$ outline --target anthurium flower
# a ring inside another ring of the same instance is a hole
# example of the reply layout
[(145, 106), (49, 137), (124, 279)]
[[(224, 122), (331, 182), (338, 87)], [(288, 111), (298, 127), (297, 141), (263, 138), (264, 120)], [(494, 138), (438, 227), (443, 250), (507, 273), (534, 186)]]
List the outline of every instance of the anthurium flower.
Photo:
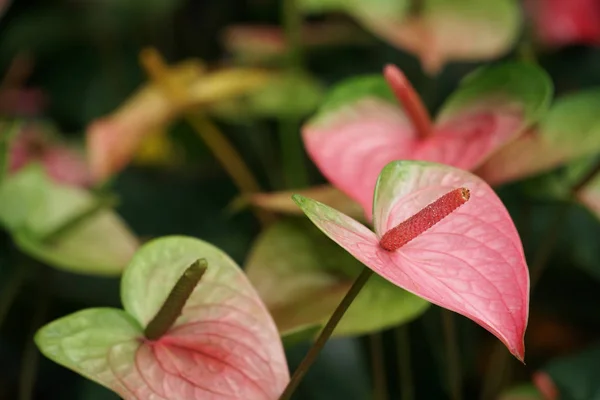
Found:
[(385, 0), (374, 2), (367, 0), (347, 1), (343, 0), (301, 0), (300, 5), (306, 12), (317, 13), (332, 11), (342, 11), (351, 15), (365, 27), (380, 37), (397, 47), (415, 54), (421, 61), (423, 68), (430, 73), (437, 73), (447, 61), (473, 61), (490, 59), (498, 57), (509, 51), (517, 40), (520, 31), (521, 19), (519, 4), (516, 0), (496, 0), (492, 2), (485, 0), (422, 0), (417, 7), (412, 6), (411, 1)]
[(91, 123), (87, 132), (87, 144), (91, 170), (95, 179), (103, 181), (124, 168), (130, 161), (145, 138), (160, 130), (180, 114), (192, 108), (227, 99), (253, 90), (265, 84), (269, 77), (266, 71), (255, 69), (231, 68), (203, 74), (203, 66), (197, 62), (190, 61), (182, 63), (172, 69), (170, 78), (188, 89), (188, 98), (180, 104), (169, 100), (169, 96), (153, 83), (146, 84), (129, 98), (121, 107), (112, 114)]
[(330, 238), (379, 275), (398, 286), (433, 303), (468, 317), (499, 338), (520, 361), (524, 358), (524, 335), (528, 318), (529, 290), (529, 275), (518, 233), (505, 207), (492, 189), (481, 179), (465, 171), (440, 164), (417, 161), (395, 161), (384, 167), (378, 179), (374, 194), (373, 215), (374, 232), (347, 216), (325, 205), (297, 195), (294, 199), (311, 220)]
[(426, 109), (402, 73), (393, 66), (386, 67), (384, 74), (389, 85), (379, 76), (355, 78), (336, 87), (328, 97), (318, 113), (303, 128), (303, 138), (308, 154), (330, 182), (360, 204), (370, 219), (372, 205), (372, 194), (379, 172), (390, 161), (404, 159), (435, 161), (468, 170), (476, 168), (501, 147), (513, 140), (545, 112), (551, 91), (551, 83), (545, 72), (533, 65), (513, 63), (480, 69), (466, 77), (462, 84), (443, 106), (434, 124), (430, 122)]
[(594, 45), (600, 45), (600, 3), (595, 0), (571, 0), (567, 1), (557, 0), (526, 0), (525, 4), (528, 15), (532, 22), (535, 38), (543, 45), (549, 47), (558, 47), (575, 44)]
[[(265, 63), (284, 58), (288, 51), (287, 43), (284, 32), (281, 26), (273, 25), (234, 25), (226, 28), (222, 36), (223, 45), (238, 61), (249, 63)], [(303, 48), (308, 49), (329, 46), (366, 43), (365, 35), (352, 24), (341, 21), (326, 21), (302, 24), (301, 41)]]
[(577, 158), (593, 155), (600, 151), (600, 116), (598, 112), (600, 108), (600, 89), (594, 88), (566, 95), (558, 99), (539, 123), (534, 126), (516, 140), (502, 148), (488, 159), (476, 172), (489, 183), (496, 185), (530, 176), (550, 170)]
[[(187, 237), (172, 236), (154, 240), (141, 247), (125, 271), (121, 281), (121, 296), (124, 309), (96, 308), (80, 311), (57, 320), (41, 328), (35, 336), (35, 341), (44, 355), (58, 363), (116, 392), (125, 400), (151, 399), (155, 400), (212, 399), (276, 400), (290, 378), (281, 342), (274, 324), (267, 310), (239, 267), (221, 250), (203, 241)], [(170, 315), (174, 321), (155, 338), (151, 327), (161, 315)], [(182, 291), (189, 295), (185, 304), (180, 304), (176, 313), (170, 313), (168, 305)], [(187, 283), (190, 279), (201, 280), (195, 287)], [(202, 269), (191, 269), (200, 265)]]
[(76, 186), (60, 184), (50, 179), (42, 164), (30, 163), (19, 171), (5, 178), (0, 185), (0, 224), (10, 232), (16, 245), (25, 253), (54, 267), (78, 273), (100, 275), (119, 275), (127, 264), (138, 246), (138, 241), (119, 216), (106, 205), (87, 191)]
[[(303, 331), (315, 326), (319, 327), (325, 324), (362, 270), (361, 264), (341, 248), (326, 238), (310, 222), (296, 219), (280, 221), (270, 226), (259, 235), (251, 250), (245, 265), (245, 272), (270, 311), (282, 336), (286, 337)], [(358, 295), (334, 331), (335, 336), (358, 335), (380, 331), (412, 320), (425, 312), (430, 304), (426, 301), (397, 287), (380, 276), (373, 276)]]
[(32, 162), (38, 162), (42, 164), (50, 177), (58, 183), (77, 186), (88, 186), (93, 183), (84, 154), (76, 148), (60, 141), (49, 125), (32, 123), (24, 125), (11, 141), (9, 149), (9, 170), (12, 174)]

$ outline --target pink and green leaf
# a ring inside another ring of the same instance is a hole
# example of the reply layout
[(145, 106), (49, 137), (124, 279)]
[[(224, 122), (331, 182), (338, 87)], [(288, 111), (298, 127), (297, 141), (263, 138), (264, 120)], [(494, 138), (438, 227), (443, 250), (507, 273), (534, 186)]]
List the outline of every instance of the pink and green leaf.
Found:
[(436, 120), (435, 132), (431, 136), (416, 152), (414, 159), (432, 161), (470, 170), (479, 166), (492, 154), (513, 140), (546, 112), (552, 93), (552, 83), (545, 71), (535, 65), (513, 62), (480, 69), (467, 76), (459, 87), (445, 103)]
[[(516, 357), (522, 360), (524, 356), (523, 338), (527, 324), (529, 296), (529, 277), (519, 236), (509, 215), (499, 198), (486, 183), (469, 173), (452, 167), (426, 162), (401, 161), (391, 163), (383, 169), (376, 187), (373, 214), (375, 233), (348, 217), (324, 205), (306, 198), (296, 197), (297, 202), (313, 222), (333, 240), (378, 274), (394, 284), (435, 304), (467, 316), (498, 337)], [(448, 192), (463, 186), (471, 191), (471, 198), (466, 204), (397, 251), (389, 252), (380, 247), (379, 238), (386, 232)]]
[[(326, 238), (311, 223), (289, 220), (274, 224), (257, 239), (246, 264), (246, 272), (273, 316), (282, 335), (286, 337), (295, 333), (305, 327), (318, 326), (324, 324), (342, 299), (362, 269), (361, 263)], [(377, 331), (406, 322), (418, 316), (427, 309), (429, 303), (397, 287), (380, 277), (373, 276), (352, 304), (334, 332), (335, 336), (359, 335)]]
[(410, 12), (411, 2), (407, 1), (387, 0), (372, 1), (368, 0), (342, 1), (338, 0), (302, 0), (301, 7), (307, 11), (315, 13), (333, 11), (342, 11), (351, 15), (369, 30), (397, 47), (415, 54), (421, 61), (424, 69), (430, 73), (438, 73), (447, 61), (477, 61), (499, 57), (509, 51), (518, 39), (522, 19), (518, 2), (514, 0), (498, 0), (491, 2), (484, 0), (422, 0), (418, 11)]
[[(192, 238), (174, 236), (154, 240), (140, 248), (124, 273), (121, 284), (121, 294), (125, 310), (87, 310), (65, 317), (42, 328), (36, 336), (36, 342), (44, 354), (55, 361), (111, 389), (127, 400), (144, 398), (160, 400), (181, 399), (220, 399), (241, 398), (271, 400), (279, 395), (290, 378), (283, 350), (275, 325), (262, 302), (238, 266), (224, 253), (208, 243)], [(173, 326), (158, 340), (151, 341), (144, 338), (144, 329), (160, 308), (176, 282), (189, 265), (199, 259), (207, 259), (208, 269), (191, 295)]]
[[(468, 77), (446, 104), (430, 132), (420, 132), (423, 128), (415, 126), (395, 99), (391, 89), (382, 78), (369, 76), (348, 81), (334, 89), (315, 118), (303, 127), (303, 138), (308, 154), (331, 183), (361, 205), (369, 219), (372, 206), (372, 193), (379, 173), (386, 164), (394, 160), (407, 159), (423, 160), (448, 164), (468, 170), (479, 166), (493, 153), (511, 141), (545, 111), (551, 91), (551, 84), (545, 72), (537, 67), (526, 64), (510, 63), (481, 69)], [(390, 85), (395, 90), (407, 83), (399, 70), (385, 70)]]
[(40, 165), (31, 164), (8, 178), (0, 187), (0, 221), (10, 230), (17, 245), (25, 252), (57, 268), (79, 273), (99, 275), (119, 275), (133, 255), (138, 245), (138, 241), (118, 215), (109, 209), (103, 209), (69, 229), (54, 240), (46, 240), (47, 236), (76, 216), (94, 205), (97, 200), (86, 190), (76, 187), (60, 185), (50, 180)]
[(396, 159), (409, 159), (417, 144), (417, 137), (413, 126), (396, 101), (391, 90), (383, 78), (376, 76), (370, 76), (346, 81), (333, 90), (326, 100), (315, 118), (303, 127), (303, 138), (308, 154), (331, 183), (360, 204), (368, 215), (370, 211), (373, 193), (377, 176), (382, 168), (389, 162)]
[(597, 88), (571, 94), (558, 99), (538, 125), (493, 155), (476, 173), (492, 184), (500, 184), (505, 182), (530, 176), (547, 171), (576, 158), (582, 157), (596, 153), (600, 150), (600, 118), (598, 111), (600, 104), (600, 92)]

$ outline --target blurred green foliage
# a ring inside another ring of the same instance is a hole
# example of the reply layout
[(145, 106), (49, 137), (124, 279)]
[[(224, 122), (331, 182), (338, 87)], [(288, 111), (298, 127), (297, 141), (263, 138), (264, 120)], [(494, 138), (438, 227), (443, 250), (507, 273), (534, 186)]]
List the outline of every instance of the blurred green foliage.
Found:
[[(53, 121), (65, 135), (82, 140), (87, 124), (117, 108), (146, 78), (137, 58), (141, 47), (154, 44), (171, 62), (198, 56), (212, 65), (228, 64), (232, 57), (225, 50), (219, 36), (227, 26), (238, 24), (280, 24), (278, 0), (92, 0), (14, 0), (0, 21), (0, 71), (7, 71), (16, 56), (24, 53), (31, 62), (31, 72), (18, 85), (42, 89), (48, 104), (35, 118)], [(527, 340), (528, 362), (525, 367), (512, 360), (513, 382), (529, 381), (532, 373), (543, 366), (571, 400), (595, 400), (599, 394), (597, 374), (600, 357), (598, 349), (584, 350), (600, 336), (600, 224), (597, 217), (579, 204), (568, 204), (567, 216), (549, 257), (548, 268), (532, 298), (531, 319)], [(133, 165), (115, 179), (110, 188), (121, 198), (117, 211), (141, 239), (170, 234), (192, 235), (217, 245), (243, 265), (260, 227), (250, 212), (233, 215), (226, 208), (237, 194), (235, 187), (189, 127), (179, 122), (170, 127), (171, 138), (185, 149), (185, 163), (170, 169)], [(320, 102), (324, 88), (358, 74), (378, 74), (385, 63), (400, 65), (432, 112), (437, 110), (463, 77), (483, 63), (449, 63), (436, 78), (424, 74), (417, 59), (371, 36), (369, 43), (313, 48), (305, 54), (306, 68), (312, 75), (287, 80), (287, 92), (298, 92), (296, 102), (286, 103), (281, 93), (226, 106), (218, 114), (218, 122), (267, 190), (276, 190), (281, 179), (276, 132), (280, 116), (308, 117)], [(0, 400), (16, 400), (23, 366), (23, 350), (31, 345), (32, 319), (39, 306), (37, 292), (41, 278), (51, 298), (44, 320), (50, 320), (89, 306), (118, 306), (118, 279), (83, 276), (41, 265), (19, 253), (6, 232), (0, 234)], [(368, 357), (370, 351), (365, 339), (332, 339), (297, 394), (296, 399), (370, 399), (372, 388)], [(565, 202), (565, 187), (574, 181), (568, 167), (499, 188), (498, 193), (507, 206), (521, 234), (528, 260), (532, 258), (545, 239), (550, 221)], [(445, 399), (443, 348), (439, 336), (439, 309), (431, 307), (421, 319), (410, 324), (413, 374), (417, 399)], [(600, 48), (573, 46), (539, 54), (538, 63), (550, 73), (558, 96), (600, 85)], [(41, 357), (33, 399), (113, 400), (116, 395)], [(457, 318), (464, 364), (465, 398), (477, 398), (494, 338), (465, 318)], [(391, 399), (400, 398), (393, 331), (384, 331)], [(2, 305), (20, 279), (18, 269), (25, 268), (31, 277), (16, 295), (13, 306), (4, 317)], [(294, 369), (307, 347), (305, 343), (289, 348), (290, 368)], [(313, 165), (307, 166), (313, 183), (326, 182)], [(309, 21), (341, 20), (353, 24), (346, 16), (311, 17)], [(581, 355), (561, 361), (560, 357), (581, 350)], [(503, 59), (517, 57), (516, 50)]]

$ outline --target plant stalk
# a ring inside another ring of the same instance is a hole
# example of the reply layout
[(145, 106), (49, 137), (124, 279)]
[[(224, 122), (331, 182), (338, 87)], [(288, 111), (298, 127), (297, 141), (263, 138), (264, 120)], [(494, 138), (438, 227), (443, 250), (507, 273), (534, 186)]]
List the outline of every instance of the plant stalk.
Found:
[[(308, 177), (300, 132), (301, 121), (296, 117), (292, 115), (283, 116), (279, 122), (279, 131), (281, 151), (281, 161), (283, 165), (284, 177), (284, 181), (287, 188), (302, 188), (308, 186)], [(301, 72), (303, 67), (302, 36), (302, 31), (303, 17), (298, 7), (298, 0), (283, 0), (282, 7), (282, 17), (287, 47), (288, 48), (287, 61), (288, 64), (287, 73), (292, 74)], [(289, 97), (297, 95), (290, 91)]]
[(0, 293), (0, 327), (1, 327), (16, 298), (27, 279), (28, 273), (26, 266), (18, 265), (8, 280), (3, 287)]
[(387, 380), (386, 377), (385, 362), (382, 333), (380, 332), (369, 335), (369, 340), (370, 344), (373, 379), (374, 393), (373, 400), (388, 400)]
[(461, 400), (462, 398), (461, 370), (460, 359), (460, 355), (455, 326), (453, 313), (448, 310), (442, 310), (442, 319), (446, 350), (446, 364), (448, 384), (452, 400)]
[(56, 240), (82, 223), (98, 214), (99, 212), (116, 206), (118, 202), (117, 198), (114, 196), (105, 196), (97, 199), (94, 203), (79, 213), (73, 216), (49, 233), (45, 235), (42, 241), (49, 242)]
[(400, 386), (401, 398), (403, 400), (415, 400), (411, 361), (409, 330), (407, 325), (397, 327), (395, 330), (396, 336), (398, 366), (400, 374), (400, 378), (399, 380), (401, 387)]
[[(50, 301), (49, 294), (44, 286), (48, 283), (43, 281), (46, 279), (40, 279), (38, 295), (38, 299), (35, 312), (31, 321), (31, 331), (22, 356), (21, 372), (19, 379), (19, 400), (34, 400), (35, 384), (39, 361), (39, 352), (33, 339), (35, 333), (44, 322), (49, 309)], [(42, 272), (43, 275), (48, 275), (51, 273), (46, 273)]]
[[(241, 156), (218, 127), (202, 115), (197, 113), (187, 112), (184, 117), (188, 123), (196, 132), (231, 178), (242, 194), (248, 194), (260, 191), (260, 186)], [(168, 73), (168, 68), (160, 54), (153, 48), (143, 50), (140, 56), (141, 63), (150, 77), (174, 103), (182, 107), (186, 102), (187, 95), (185, 88), (181, 87), (178, 83), (171, 79)], [(255, 210), (256, 216), (264, 226), (268, 224), (273, 220), (271, 215), (261, 210)]]
[(314, 343), (292, 376), (289, 383), (278, 400), (289, 400), (296, 389), (314, 362), (316, 361), (317, 357), (332, 334), (334, 330), (345, 313), (374, 272), (365, 266), (362, 271), (333, 313)]

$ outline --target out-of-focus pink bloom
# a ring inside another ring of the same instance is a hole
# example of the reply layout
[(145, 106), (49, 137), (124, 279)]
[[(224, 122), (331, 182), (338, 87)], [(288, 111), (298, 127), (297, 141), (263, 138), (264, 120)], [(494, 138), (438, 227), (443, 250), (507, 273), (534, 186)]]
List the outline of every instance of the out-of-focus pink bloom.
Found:
[(7, 88), (9, 89), (0, 90), (0, 113), (5, 115), (14, 116), (34, 116), (39, 115), (45, 106), (46, 102), (46, 99), (42, 90), (36, 89)]
[(58, 183), (79, 186), (88, 186), (93, 183), (84, 154), (73, 147), (60, 142), (45, 131), (43, 127), (33, 124), (24, 127), (22, 131), (18, 133), (11, 144), (9, 160), (9, 170), (12, 174), (32, 162), (38, 162), (42, 164), (50, 177)]
[(573, 44), (600, 45), (600, 1), (596, 0), (526, 0), (525, 5), (532, 23), (535, 36), (543, 45), (550, 47), (558, 47)]
[(558, 389), (548, 374), (544, 372), (538, 372), (533, 375), (532, 379), (535, 385), (542, 394), (545, 400), (556, 400), (559, 398), (559, 394)]

